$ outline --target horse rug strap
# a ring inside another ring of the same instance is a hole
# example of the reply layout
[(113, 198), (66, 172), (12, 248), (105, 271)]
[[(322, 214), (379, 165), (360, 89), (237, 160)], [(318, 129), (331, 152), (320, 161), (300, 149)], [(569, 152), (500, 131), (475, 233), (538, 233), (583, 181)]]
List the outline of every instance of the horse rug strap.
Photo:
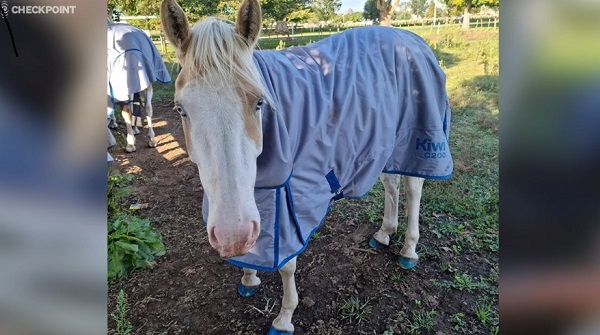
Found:
[[(433, 179), (449, 179), (453, 170), (453, 163), (448, 144), (450, 109), (445, 88), (446, 78), (429, 46), (422, 38), (408, 31), (387, 27), (367, 27), (352, 29), (307, 46), (291, 48), (279, 51), (255, 51), (254, 60), (266, 87), (274, 98), (274, 106), (263, 105), (263, 150), (257, 161), (255, 198), (261, 219), (261, 231), (255, 246), (246, 255), (228, 259), (232, 264), (264, 271), (275, 271), (305, 249), (312, 235), (322, 224), (333, 202), (342, 198), (358, 198), (364, 196), (373, 186), (382, 172)], [(205, 194), (203, 205), (203, 218), (207, 221), (210, 205)]]

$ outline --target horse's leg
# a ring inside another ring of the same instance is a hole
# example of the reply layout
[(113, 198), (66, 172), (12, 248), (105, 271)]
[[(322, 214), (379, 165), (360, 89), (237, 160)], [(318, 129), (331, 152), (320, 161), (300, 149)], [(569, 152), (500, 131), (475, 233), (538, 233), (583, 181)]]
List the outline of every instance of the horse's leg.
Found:
[(260, 285), (261, 281), (256, 275), (257, 271), (252, 269), (244, 268), (243, 269), (244, 274), (241, 280), (241, 282), (238, 286), (238, 291), (240, 295), (247, 297), (254, 295), (258, 289), (259, 285)]
[(283, 294), (282, 305), (279, 314), (272, 324), (272, 327), (268, 334), (292, 334), (294, 330), (294, 327), (291, 321), (293, 313), (298, 304), (298, 296), (294, 276), (296, 268), (296, 257), (294, 257), (285, 265), (279, 270), (282, 279), (283, 287)]
[(403, 248), (400, 252), (399, 263), (404, 268), (411, 268), (416, 265), (418, 258), (416, 251), (416, 246), (419, 239), (419, 220), (420, 204), (424, 179), (416, 177), (406, 177), (405, 180), (406, 204), (407, 226)]
[(374, 235), (369, 244), (376, 249), (382, 245), (389, 245), (390, 235), (396, 234), (398, 223), (398, 212), (399, 190), (401, 176), (396, 174), (388, 174), (384, 173), (379, 176), (385, 191), (384, 216), (382, 225), (378, 231)]
[(153, 130), (152, 121), (153, 111), (151, 102), (153, 93), (152, 85), (145, 89), (145, 108), (146, 118), (148, 130), (149, 143), (149, 147), (157, 147), (157, 142), (155, 139), (155, 134)]
[(127, 140), (126, 151), (131, 152), (136, 151), (135, 143), (135, 139), (134, 132), (132, 126), (132, 111), (133, 107), (131, 102), (130, 104), (123, 105), (121, 109), (121, 114), (124, 120), (126, 126), (127, 134)]

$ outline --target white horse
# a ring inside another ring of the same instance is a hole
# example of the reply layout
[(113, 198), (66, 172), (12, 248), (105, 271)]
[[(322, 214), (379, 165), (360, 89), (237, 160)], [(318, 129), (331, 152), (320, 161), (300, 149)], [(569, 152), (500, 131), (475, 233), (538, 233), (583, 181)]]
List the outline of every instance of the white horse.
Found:
[(168, 83), (172, 80), (158, 51), (149, 36), (141, 30), (133, 26), (121, 23), (113, 23), (109, 20), (107, 26), (107, 57), (108, 85), (107, 90), (109, 126), (116, 129), (116, 120), (114, 116), (115, 105), (121, 105), (121, 113), (127, 129), (127, 141), (126, 152), (136, 151), (134, 135), (140, 134), (138, 127), (142, 127), (141, 115), (145, 113), (148, 130), (149, 147), (156, 147), (155, 135), (152, 124), (153, 111), (152, 106), (152, 83), (156, 81)]
[(311, 236), (319, 227), (334, 200), (344, 197), (361, 197), (373, 186), (379, 174), (385, 190), (385, 204), (383, 224), (370, 241), (372, 247), (390, 244), (390, 236), (397, 231), (400, 175), (405, 174), (406, 208), (408, 223), (400, 260), (401, 267), (410, 268), (418, 262), (416, 247), (419, 237), (419, 208), (424, 179), (448, 179), (452, 172), (452, 161), (447, 143), (450, 112), (445, 87), (445, 77), (427, 44), (416, 35), (399, 29), (381, 27), (354, 29), (308, 46), (279, 51), (254, 51), (261, 29), (261, 9), (258, 0), (244, 0), (238, 12), (236, 24), (217, 18), (208, 18), (190, 28), (186, 15), (175, 0), (163, 0), (161, 7), (162, 28), (175, 49), (182, 68), (175, 82), (175, 110), (181, 114), (187, 149), (191, 160), (197, 164), (204, 190), (203, 213), (211, 246), (230, 262), (244, 268), (239, 291), (242, 295), (252, 295), (261, 282), (256, 270), (279, 271), (283, 282), (283, 299), (280, 313), (273, 322), (268, 334), (291, 334), (294, 330), (292, 315), (299, 301), (294, 278), (297, 255), (304, 250)]

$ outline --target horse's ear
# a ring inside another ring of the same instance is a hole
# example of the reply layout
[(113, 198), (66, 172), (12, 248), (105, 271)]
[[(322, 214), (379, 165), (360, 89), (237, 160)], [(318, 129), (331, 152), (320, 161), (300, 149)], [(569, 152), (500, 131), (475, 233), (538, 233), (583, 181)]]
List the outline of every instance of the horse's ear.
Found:
[(185, 52), (189, 40), (190, 28), (187, 18), (183, 10), (175, 0), (163, 0), (160, 8), (161, 26), (169, 42), (180, 52)]
[(252, 47), (257, 41), (261, 30), (262, 18), (261, 8), (258, 0), (244, 0), (239, 9), (237, 14), (236, 29), (237, 32), (246, 38), (248, 45)]

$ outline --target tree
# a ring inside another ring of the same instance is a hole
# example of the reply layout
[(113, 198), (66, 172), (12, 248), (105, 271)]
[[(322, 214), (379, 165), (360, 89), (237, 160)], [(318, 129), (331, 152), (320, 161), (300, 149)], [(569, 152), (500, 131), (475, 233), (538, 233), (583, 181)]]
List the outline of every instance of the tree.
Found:
[(287, 20), (291, 22), (303, 22), (316, 21), (316, 16), (314, 12), (309, 9), (301, 9), (293, 12), (287, 15)]
[(400, 0), (375, 0), (380, 17), (380, 25), (385, 26), (391, 26), (391, 17), (395, 10), (398, 6)]
[(417, 16), (422, 17), (425, 15), (427, 4), (427, 0), (411, 0), (412, 13)]
[(343, 21), (346, 22), (359, 22), (363, 20), (364, 19), (363, 14), (363, 12), (355, 12), (350, 9), (344, 14), (343, 15)]
[(377, 7), (376, 0), (367, 0), (365, 3), (363, 10), (363, 18), (366, 20), (372, 21), (374, 25), (379, 25), (380, 15), (379, 11)]
[(410, 6), (411, 6), (409, 2), (401, 2), (398, 7), (394, 12), (392, 16), (392, 20), (407, 20), (411, 19), (411, 11)]
[(470, 25), (470, 13), (471, 9), (480, 7), (484, 5), (491, 6), (489, 7), (494, 7), (499, 5), (499, 0), (444, 0), (449, 7), (453, 7), (459, 10), (463, 10), (463, 22), (462, 29), (469, 29)]
[(313, 0), (312, 7), (318, 19), (322, 21), (330, 21), (334, 17), (336, 12), (341, 6), (341, 0)]
[(442, 12), (442, 8), (438, 7), (434, 0), (430, 1), (425, 13), (425, 17), (429, 18), (433, 18), (436, 12), (436, 6), (437, 8), (437, 16), (439, 17)]
[(263, 17), (277, 21), (281, 21), (285, 20), (288, 15), (295, 11), (307, 8), (310, 0), (304, 0), (300, 1), (296, 0), (266, 0), (261, 2), (261, 5)]

